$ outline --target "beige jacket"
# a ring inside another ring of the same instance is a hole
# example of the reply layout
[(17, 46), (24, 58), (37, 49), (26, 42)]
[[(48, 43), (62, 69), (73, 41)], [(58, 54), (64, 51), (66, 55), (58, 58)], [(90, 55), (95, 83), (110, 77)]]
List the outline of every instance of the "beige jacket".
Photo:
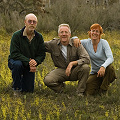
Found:
[(89, 64), (90, 64), (90, 60), (89, 56), (87, 52), (83, 46), (82, 43), (77, 49), (73, 44), (72, 40), (71, 38), (67, 47), (67, 62), (65, 59), (62, 54), (61, 47), (60, 39), (56, 39), (56, 38), (50, 41), (46, 42), (45, 43), (46, 52), (49, 52), (50, 53), (55, 66), (61, 68), (66, 69), (69, 63), (73, 61), (78, 61), (78, 65)]

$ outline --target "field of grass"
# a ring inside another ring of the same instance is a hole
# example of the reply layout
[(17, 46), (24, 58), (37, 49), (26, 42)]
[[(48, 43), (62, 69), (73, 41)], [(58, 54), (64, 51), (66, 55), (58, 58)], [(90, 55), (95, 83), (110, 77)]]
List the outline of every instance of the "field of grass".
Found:
[[(118, 78), (110, 85), (108, 92), (106, 96), (98, 96), (86, 98), (87, 97), (81, 98), (80, 98), (75, 94), (76, 92), (77, 82), (66, 82), (66, 86), (65, 91), (61, 94), (56, 94), (51, 90), (44, 85), (43, 80), (47, 73), (54, 69), (54, 66), (52, 62), (49, 54), (47, 54), (45, 61), (40, 65), (39, 66), (36, 73), (35, 85), (35, 89), (34, 93), (29, 93), (16, 96), (13, 95), (13, 91), (11, 87), (12, 80), (11, 73), (7, 65), (7, 59), (9, 54), (9, 50), (11, 35), (8, 35), (4, 30), (0, 30), (0, 120), (120, 120), (120, 81), (119, 83), (120, 77), (120, 35), (119, 31), (113, 32), (105, 32), (105, 36), (102, 37), (109, 41), (114, 57), (114, 62), (113, 64), (115, 68), (116, 72)], [(55, 37), (56, 33), (52, 32), (47, 34), (43, 33), (43, 36), (45, 41), (50, 40)], [(81, 39), (85, 38), (88, 38), (87, 34), (78, 34), (79, 38)]]

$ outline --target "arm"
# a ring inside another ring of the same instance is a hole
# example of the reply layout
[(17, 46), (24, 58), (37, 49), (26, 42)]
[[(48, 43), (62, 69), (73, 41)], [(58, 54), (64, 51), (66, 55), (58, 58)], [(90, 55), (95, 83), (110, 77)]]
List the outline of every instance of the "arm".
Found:
[(97, 77), (103, 77), (105, 73), (106, 67), (112, 63), (114, 59), (113, 58), (112, 52), (109, 45), (107, 41), (104, 41), (103, 46), (104, 49), (103, 49), (107, 58), (106, 60), (101, 66), (98, 72), (96, 73), (98, 73)]
[(49, 41), (45, 41), (45, 48), (46, 52), (50, 52), (51, 49), (49, 48), (51, 48), (50, 43)]
[(20, 48), (20, 40), (19, 36), (15, 33), (14, 33), (11, 40), (10, 49), (10, 54), (11, 58), (15, 60), (19, 60), (22, 61), (24, 66), (28, 66), (29, 64), (29, 60), (30, 62), (29, 58), (28, 58), (22, 54), (21, 55)]
[(114, 60), (111, 49), (107, 41), (105, 40), (103, 44), (103, 49), (107, 58), (105, 62), (100, 66), (103, 66), (105, 68), (113, 62)]
[(78, 61), (78, 65), (89, 64), (90, 64), (90, 58), (86, 50), (81, 43), (80, 46), (76, 49), (78, 49), (78, 52), (79, 60), (76, 61)]
[(66, 76), (69, 76), (71, 73), (71, 68), (74, 66), (78, 65), (78, 62), (77, 61), (73, 61), (71, 62), (70, 62), (66, 69)]
[(69, 76), (71, 72), (72, 67), (75, 66), (80, 65), (80, 66), (84, 64), (90, 64), (90, 59), (88, 54), (82, 44), (80, 44), (80, 45), (77, 49), (77, 54), (79, 58), (78, 60), (70, 62), (66, 69), (66, 75)]
[(45, 54), (46, 56), (45, 52), (45, 48), (44, 41), (42, 35), (38, 33), (38, 38), (36, 38), (38, 42), (36, 45), (37, 49), (37, 52), (33, 53), (35, 54), (35, 58), (33, 59), (30, 58), (29, 64), (30, 70), (30, 72), (36, 72), (37, 65), (41, 64), (45, 58)]
[(44, 41), (42, 35), (41, 35), (36, 39), (40, 39), (38, 40), (39, 42), (38, 43), (38, 47), (36, 44), (37, 48), (38, 48), (36, 53), (35, 54), (35, 59), (34, 59), (37, 63), (37, 65), (41, 64), (45, 58), (46, 54), (45, 51), (46, 53)]
[(77, 36), (73, 36), (75, 37), (72, 37), (74, 46), (78, 48), (80, 46), (81, 42)]
[(52, 42), (58, 39), (56, 38), (53, 39), (49, 41), (45, 41), (45, 48), (46, 52), (47, 52), (51, 53), (52, 51), (51, 47), (52, 48), (53, 47)]

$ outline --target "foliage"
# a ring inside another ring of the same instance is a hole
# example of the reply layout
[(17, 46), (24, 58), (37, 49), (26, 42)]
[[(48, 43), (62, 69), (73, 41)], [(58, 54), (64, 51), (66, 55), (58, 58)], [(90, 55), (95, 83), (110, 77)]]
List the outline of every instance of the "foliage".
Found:
[[(4, 30), (0, 30), (0, 64), (0, 98), (0, 119), (3, 120), (119, 120), (120, 118), (120, 91), (120, 81), (119, 83), (120, 77), (120, 56), (119, 58), (120, 52), (120, 36), (119, 31), (109, 32), (105, 32), (105, 36), (101, 36), (104, 38), (108, 41), (110, 45), (113, 52), (114, 58), (115, 60), (113, 64), (115, 68), (117, 75), (118, 79), (113, 82), (110, 86), (110, 87), (106, 96), (97, 96), (85, 98), (79, 98), (76, 94), (76, 92), (77, 82), (66, 82), (66, 87), (63, 93), (61, 94), (56, 94), (51, 90), (44, 85), (43, 80), (47, 73), (54, 69), (54, 66), (51, 59), (49, 54), (48, 53), (45, 60), (40, 66), (39, 64), (38, 69), (36, 73), (35, 85), (35, 89), (34, 93), (32, 93), (22, 94), (18, 96), (14, 96), (13, 93), (11, 86), (12, 81), (11, 72), (8, 68), (7, 64), (7, 60), (9, 53), (10, 40), (11, 36), (7, 34)], [(42, 33), (45, 41), (50, 40), (55, 37), (56, 37), (56, 33), (54, 32), (47, 33), (49, 34)], [(80, 33), (82, 34), (77, 33), (80, 39), (87, 38), (87, 37), (86, 33)]]
[(57, 26), (62, 23), (66, 23), (70, 24), (73, 33), (74, 32), (79, 31), (79, 32), (88, 30), (90, 25), (94, 23), (98, 23), (102, 25), (105, 30), (116, 30), (120, 29), (120, 3), (119, 3), (116, 1), (111, 0), (109, 1), (110, 3), (109, 5), (105, 6), (102, 4), (95, 6), (92, 4), (86, 4), (85, 1), (87, 0), (75, 0), (71, 2), (69, 1), (71, 0), (51, 0), (51, 5), (46, 5), (44, 8), (44, 6), (40, 1), (42, 0), (5, 0), (1, 2), (0, 3), (0, 26), (4, 27), (5, 28), (7, 32), (11, 33), (17, 30), (22, 28), (24, 25), (24, 18), (26, 14), (30, 13), (34, 13), (38, 17), (38, 21), (39, 20), (37, 29), (40, 31), (48, 32), (52, 30), (57, 30)]

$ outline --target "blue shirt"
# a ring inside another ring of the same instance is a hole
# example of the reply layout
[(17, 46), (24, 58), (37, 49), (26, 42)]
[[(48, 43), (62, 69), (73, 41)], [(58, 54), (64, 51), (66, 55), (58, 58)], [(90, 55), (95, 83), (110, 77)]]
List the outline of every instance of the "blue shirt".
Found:
[(88, 39), (81, 40), (81, 42), (84, 47), (88, 53), (90, 57), (91, 63), (91, 74), (97, 73), (102, 65), (104, 68), (105, 68), (112, 63), (114, 59), (113, 58), (112, 52), (109, 45), (107, 41), (103, 39), (100, 39), (100, 42), (98, 44), (96, 53), (95, 50), (94, 52), (92, 41), (89, 37)]

